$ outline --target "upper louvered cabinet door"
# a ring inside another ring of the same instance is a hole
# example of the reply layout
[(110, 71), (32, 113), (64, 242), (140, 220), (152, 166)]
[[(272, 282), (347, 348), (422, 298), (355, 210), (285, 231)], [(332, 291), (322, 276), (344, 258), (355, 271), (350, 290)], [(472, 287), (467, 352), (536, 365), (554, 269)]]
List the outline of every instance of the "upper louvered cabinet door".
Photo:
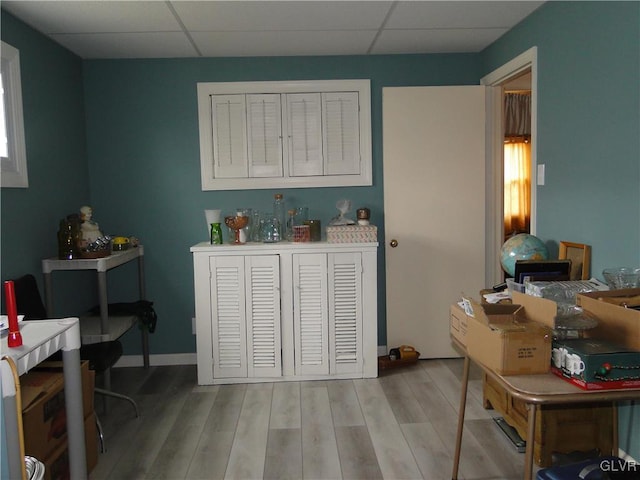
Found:
[(294, 254), (293, 259), (294, 315), (295, 371), (297, 375), (312, 374), (329, 374), (329, 367), (328, 325), (327, 296), (327, 259), (326, 254)]
[(331, 372), (337, 374), (363, 372), (362, 346), (362, 261), (360, 253), (338, 253), (328, 255), (329, 305), (329, 317), (330, 343), (332, 350), (330, 358)]
[(249, 172), (248, 167), (246, 136), (246, 112), (244, 95), (212, 95), (211, 100), (213, 148), (213, 174), (215, 178), (246, 178)]
[(246, 320), (245, 309), (245, 270), (243, 257), (210, 257), (211, 302), (213, 311), (212, 339), (213, 345), (214, 378), (247, 377), (247, 363)]
[[(373, 185), (370, 79), (341, 79), (337, 80), (309, 80), (242, 82), (199, 82), (197, 86), (202, 190), (233, 190), (368, 186)], [(225, 105), (223, 99), (244, 99), (244, 109), (233, 101)], [(245, 131), (243, 142), (235, 132)], [(212, 99), (220, 99), (220, 105), (212, 103)]]
[(331, 92), (322, 94), (323, 114), (324, 175), (360, 175), (360, 135), (359, 112), (359, 92)]
[(248, 377), (278, 377), (282, 375), (281, 335), (280, 312), (280, 296), (279, 255), (261, 255), (259, 256), (246, 256), (245, 261), (245, 274), (247, 281), (247, 303), (246, 307), (247, 317)]
[(286, 125), (288, 132), (288, 143), (289, 175), (294, 176), (314, 176), (323, 174), (322, 129), (322, 118), (321, 95), (317, 93), (286, 94)]
[(247, 96), (247, 127), (249, 170), (249, 176), (253, 178), (268, 177), (283, 177), (282, 152), (282, 135), (281, 102), (279, 94), (253, 94)]

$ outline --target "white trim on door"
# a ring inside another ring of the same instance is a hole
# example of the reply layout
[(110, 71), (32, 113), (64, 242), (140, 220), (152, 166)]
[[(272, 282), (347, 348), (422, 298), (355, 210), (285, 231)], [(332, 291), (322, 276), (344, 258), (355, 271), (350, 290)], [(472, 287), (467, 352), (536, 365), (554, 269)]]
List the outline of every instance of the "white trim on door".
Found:
[[(487, 215), (486, 272), (487, 284), (495, 284), (502, 281), (502, 270), (499, 259), (499, 246), (501, 246), (503, 209), (502, 203), (503, 195), (502, 179), (503, 171), (503, 149), (499, 147), (503, 144), (502, 114), (501, 101), (501, 95), (497, 95), (498, 98), (493, 97), (491, 107), (493, 118), (491, 123), (494, 127), (488, 130), (492, 138), (487, 140), (487, 146), (489, 153), (487, 168)], [(537, 47), (534, 46), (485, 76), (480, 81), (480, 85), (498, 87), (529, 69), (531, 70), (531, 211), (530, 232), (535, 235), (537, 223), (537, 80), (538, 75), (537, 56)]]

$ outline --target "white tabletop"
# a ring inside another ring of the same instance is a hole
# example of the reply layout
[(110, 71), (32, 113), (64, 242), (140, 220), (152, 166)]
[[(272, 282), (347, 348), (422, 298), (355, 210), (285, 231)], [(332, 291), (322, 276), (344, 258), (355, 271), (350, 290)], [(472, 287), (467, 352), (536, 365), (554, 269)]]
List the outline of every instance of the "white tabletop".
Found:
[(23, 346), (8, 348), (8, 333), (3, 331), (3, 337), (0, 343), (0, 356), (10, 356), (16, 364), (20, 375), (24, 374), (57, 351), (64, 350), (79, 349), (81, 344), (80, 337), (79, 318), (65, 318), (61, 319), (25, 321), (19, 323), (20, 331), (23, 342)]
[(128, 262), (136, 258), (144, 255), (144, 248), (142, 245), (118, 252), (112, 252), (109, 256), (93, 259), (83, 259), (61, 260), (56, 257), (47, 258), (42, 260), (42, 267), (43, 273), (47, 274), (57, 270), (95, 270), (99, 272), (105, 272), (110, 269)]

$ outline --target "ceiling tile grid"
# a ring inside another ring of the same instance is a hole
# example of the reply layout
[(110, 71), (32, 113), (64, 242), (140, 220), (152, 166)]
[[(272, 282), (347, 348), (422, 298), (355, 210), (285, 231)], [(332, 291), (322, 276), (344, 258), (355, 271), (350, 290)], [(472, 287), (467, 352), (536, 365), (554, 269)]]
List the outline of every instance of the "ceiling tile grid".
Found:
[(122, 1), (106, 0), (73, 1), (61, 0), (46, 1), (2, 0), (2, 8), (83, 58), (149, 58), (312, 55), (351, 55), (419, 53), (471, 53), (481, 51), (545, 2), (538, 1), (295, 1), (223, 1), (213, 0), (191, 1), (173, 0)]

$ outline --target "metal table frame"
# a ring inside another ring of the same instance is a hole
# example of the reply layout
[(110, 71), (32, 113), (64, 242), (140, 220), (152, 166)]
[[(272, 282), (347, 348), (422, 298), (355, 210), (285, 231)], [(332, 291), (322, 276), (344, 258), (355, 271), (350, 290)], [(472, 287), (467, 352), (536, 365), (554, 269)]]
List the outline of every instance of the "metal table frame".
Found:
[(524, 375), (502, 376), (469, 356), (464, 346), (452, 337), (453, 344), (464, 353), (464, 365), (461, 383), (461, 392), (458, 421), (452, 476), (452, 480), (457, 480), (462, 440), (470, 364), (472, 360), (488, 375), (502, 386), (510, 395), (521, 400), (526, 403), (528, 414), (524, 474), (523, 479), (531, 480), (533, 473), (533, 460), (536, 416), (538, 405), (587, 403), (592, 402), (611, 402), (614, 408), (613, 429), (613, 441), (614, 451), (618, 450), (617, 402), (622, 401), (640, 399), (640, 388), (613, 390), (582, 390), (551, 373), (535, 375)]
[[(1, 341), (1, 356), (11, 358), (16, 365), (19, 375), (24, 374), (56, 352), (62, 350), (69, 458), (71, 479), (87, 479), (86, 451), (84, 429), (84, 420), (80, 358), (80, 331), (78, 318), (66, 318), (66, 319), (20, 322), (20, 329), (24, 345), (9, 349), (6, 335)], [(9, 474), (10, 478), (21, 478), (24, 460), (21, 456), (16, 404), (17, 400), (10, 367), (7, 361), (2, 361), (2, 391), (7, 439), (7, 447)]]
[[(140, 246), (120, 252), (113, 252), (110, 256), (94, 259), (61, 260), (55, 257), (41, 260), (45, 283), (45, 294), (47, 313), (50, 317), (54, 317), (53, 298), (53, 288), (52, 271), (96, 270), (98, 279), (98, 294), (100, 310), (100, 330), (103, 335), (108, 336), (110, 332), (108, 310), (107, 279), (106, 275), (107, 271), (137, 259), (138, 273), (139, 299), (144, 300), (145, 296), (144, 253), (144, 247)], [(149, 366), (148, 330), (143, 328), (142, 336), (143, 363), (145, 368)], [(110, 388), (108, 374), (105, 378), (105, 388)], [(110, 336), (108, 339), (115, 340)]]

